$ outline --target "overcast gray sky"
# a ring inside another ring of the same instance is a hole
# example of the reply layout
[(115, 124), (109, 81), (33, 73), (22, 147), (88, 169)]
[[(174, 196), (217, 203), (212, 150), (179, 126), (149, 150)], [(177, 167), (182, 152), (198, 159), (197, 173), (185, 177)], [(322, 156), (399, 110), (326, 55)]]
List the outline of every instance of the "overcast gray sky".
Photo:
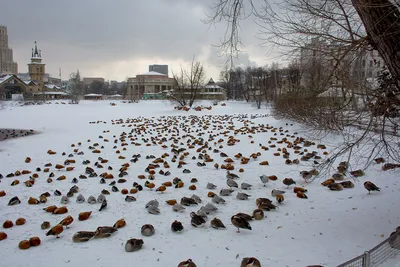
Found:
[[(27, 72), (27, 65), (30, 61), (31, 51), (35, 40), (42, 51), (43, 61), (46, 65), (46, 71), (55, 77), (59, 77), (59, 68), (62, 68), (62, 78), (67, 79), (70, 73), (79, 69), (83, 77), (103, 77), (107, 80), (116, 80), (121, 81), (147, 71), (150, 64), (168, 64), (170, 71), (178, 71), (181, 65), (186, 68), (194, 56), (205, 66), (207, 80), (212, 77), (217, 81), (224, 59), (218, 57), (217, 48), (212, 46), (218, 43), (225, 29), (222, 24), (210, 28), (200, 20), (205, 19), (212, 0), (71, 0), (65, 1), (43, 0), (4, 0), (0, 12), (0, 23), (8, 27), (9, 45), (14, 51), (14, 60), (18, 62), (19, 72)], [(257, 46), (261, 42), (254, 37), (257, 30), (251, 19), (242, 24), (242, 39), (246, 46), (238, 62), (241, 66), (254, 65), (264, 65), (268, 63), (265, 53), (268, 49)]]

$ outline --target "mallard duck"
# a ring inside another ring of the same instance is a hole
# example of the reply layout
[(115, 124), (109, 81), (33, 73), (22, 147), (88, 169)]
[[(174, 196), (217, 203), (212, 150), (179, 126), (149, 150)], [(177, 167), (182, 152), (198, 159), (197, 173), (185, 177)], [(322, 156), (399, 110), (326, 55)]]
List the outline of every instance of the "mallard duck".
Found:
[(265, 187), (267, 182), (268, 184), (269, 179), (267, 175), (263, 174), (265, 175), (262, 175), (259, 177), (262, 182), (264, 185)]
[(247, 220), (240, 216), (236, 215), (235, 215), (231, 217), (231, 221), (233, 225), (237, 228), (238, 228), (238, 231), (236, 232), (240, 233), (240, 232), (239, 228), (251, 230), (253, 229), (251, 227)]
[(328, 185), (328, 188), (333, 191), (340, 191), (344, 189), (342, 188), (344, 188), (342, 184), (338, 183), (332, 183)]
[(252, 195), (245, 194), (247, 193), (238, 192), (236, 196), (237, 199), (242, 200), (246, 200)]
[(97, 202), (96, 198), (95, 197), (91, 195), (92, 196), (89, 196), (88, 200), (87, 200), (89, 204), (96, 204)]
[(340, 183), (344, 188), (354, 188), (354, 183), (350, 181), (344, 181)]
[(193, 199), (188, 197), (182, 197), (180, 201), (180, 204), (184, 206), (197, 205), (199, 204)]
[(81, 194), (79, 194), (76, 200), (77, 203), (84, 203), (85, 201), (85, 197)]
[(46, 229), (50, 228), (50, 222), (46, 221), (44, 221), (41, 225), (41, 229), (43, 230), (47, 230)]
[(252, 186), (253, 185), (243, 182), (241, 185), (241, 189), (246, 190), (250, 190)]
[(180, 262), (178, 265), (178, 267), (197, 267), (197, 265), (190, 259), (188, 259), (188, 260)]
[(106, 201), (106, 196), (104, 194), (100, 194), (97, 198), (97, 202), (100, 203), (102, 203), (105, 199)]
[(261, 264), (259, 260), (253, 257), (249, 257), (247, 258), (248, 257), (244, 258), (243, 259), (241, 263), (240, 267), (261, 267)]
[(125, 251), (128, 252), (132, 252), (137, 251), (141, 249), (144, 243), (145, 242), (141, 239), (137, 239), (133, 238), (128, 240), (127, 241), (125, 245)]
[(367, 189), (369, 193), (368, 193), (369, 195), (371, 191), (380, 191), (380, 188), (375, 185), (375, 184), (370, 181), (366, 181), (365, 183), (364, 181), (364, 185), (365, 189)]
[(92, 231), (80, 231), (76, 233), (75, 233), (72, 238), (73, 242), (86, 242), (93, 238), (95, 236), (96, 232)]
[(155, 231), (155, 229), (153, 225), (149, 224), (146, 224), (141, 227), (141, 234), (145, 236), (150, 236), (154, 235)]
[(201, 203), (202, 201), (200, 197), (195, 194), (194, 194), (189, 198), (193, 199), (196, 203)]
[(250, 215), (245, 213), (237, 213), (236, 216), (240, 216), (241, 217), (247, 221), (252, 221), (253, 218), (254, 217)]
[(147, 208), (148, 213), (156, 215), (160, 213), (160, 211), (158, 207), (157, 206), (149, 205)]
[(9, 200), (8, 205), (11, 205), (9, 206), (20, 204), (21, 202), (17, 196), (16, 196), (14, 197), (13, 197)]
[(209, 184), (208, 182), (206, 188), (211, 190), (216, 188), (217, 186), (214, 184), (209, 182)]
[(220, 192), (220, 196), (230, 196), (234, 191), (235, 190), (229, 189), (221, 189)]
[(174, 232), (179, 232), (183, 231), (184, 228), (181, 222), (176, 220), (171, 224), (171, 230)]
[(100, 211), (104, 210), (105, 208), (106, 210), (107, 205), (107, 201), (105, 198), (102, 202), (101, 206), (99, 210)]
[(125, 201), (128, 202), (133, 202), (137, 200), (134, 196), (129, 196), (128, 194), (125, 198)]
[(145, 208), (148, 208), (150, 206), (158, 207), (159, 206), (159, 202), (155, 199), (154, 200), (150, 200), (145, 206)]
[(180, 203), (176, 203), (172, 206), (172, 210), (176, 212), (180, 212), (186, 209), (185, 208), (185, 207), (179, 204)]
[(214, 195), (212, 198), (212, 202), (218, 204), (224, 204), (226, 201), (221, 197), (217, 195)]
[(277, 195), (281, 195), (285, 194), (286, 191), (281, 190), (273, 189), (271, 192), (272, 197), (276, 197)]
[(226, 183), (229, 187), (233, 188), (232, 187), (238, 188), (238, 184), (232, 179), (227, 179)]
[(253, 218), (256, 220), (260, 220), (264, 219), (265, 215), (264, 216), (264, 211), (260, 209), (255, 209), (253, 212)]
[(200, 227), (204, 226), (206, 222), (204, 218), (203, 217), (196, 214), (195, 212), (191, 212), (190, 214), (191, 218), (191, 222), (192, 226), (196, 227)]
[(293, 184), (297, 184), (296, 183), (292, 178), (286, 178), (283, 180), (283, 184), (287, 185), (288, 187)]
[(95, 232), (95, 238), (103, 238), (111, 236), (111, 235), (117, 231), (118, 231), (118, 229), (114, 227), (106, 226), (102, 226), (104, 227), (98, 227)]
[(217, 229), (226, 228), (225, 226), (220, 219), (216, 218), (215, 217), (212, 221), (211, 219), (210, 225), (211, 223), (212, 228)]

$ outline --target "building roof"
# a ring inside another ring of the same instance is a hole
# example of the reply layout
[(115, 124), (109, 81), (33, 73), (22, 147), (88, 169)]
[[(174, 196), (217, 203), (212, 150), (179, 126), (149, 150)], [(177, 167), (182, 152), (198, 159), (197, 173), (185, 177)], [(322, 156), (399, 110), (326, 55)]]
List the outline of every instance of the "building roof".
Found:
[(0, 76), (0, 83), (1, 83), (7, 80), (13, 76), (13, 74), (8, 74), (6, 75)]
[(69, 95), (68, 93), (59, 91), (54, 91), (52, 92), (46, 92), (38, 93), (34, 93), (34, 95), (44, 95), (42, 94), (49, 95)]
[(167, 76), (165, 77), (169, 76), (167, 75), (153, 71), (149, 71), (151, 72), (147, 72), (142, 74), (136, 75), (139, 76)]
[(90, 93), (92, 94), (87, 94), (83, 96), (90, 96), (97, 97), (95, 96), (99, 97), (104, 96), (102, 94), (98, 94)]

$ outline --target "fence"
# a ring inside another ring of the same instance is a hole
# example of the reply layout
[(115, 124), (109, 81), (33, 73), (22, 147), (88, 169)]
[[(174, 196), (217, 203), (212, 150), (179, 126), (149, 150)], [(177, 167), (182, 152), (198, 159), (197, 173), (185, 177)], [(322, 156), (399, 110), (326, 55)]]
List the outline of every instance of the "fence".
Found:
[(370, 250), (361, 255), (346, 262), (337, 267), (376, 267), (388, 260), (393, 258), (400, 254), (400, 231), (396, 231), (388, 238)]

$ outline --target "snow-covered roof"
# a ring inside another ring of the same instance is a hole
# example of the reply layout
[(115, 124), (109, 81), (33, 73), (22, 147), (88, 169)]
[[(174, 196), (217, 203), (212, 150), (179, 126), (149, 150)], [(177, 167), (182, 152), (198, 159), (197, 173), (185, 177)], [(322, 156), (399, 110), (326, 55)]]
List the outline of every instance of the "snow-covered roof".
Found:
[(46, 92), (38, 93), (34, 93), (34, 95), (44, 95), (42, 94), (49, 95), (70, 95), (67, 93), (58, 91), (54, 91), (52, 92)]
[(98, 94), (90, 93), (92, 94), (87, 94), (83, 96), (90, 96), (97, 97), (95, 96), (99, 97), (104, 96), (102, 94)]
[(45, 88), (46, 87), (50, 89), (60, 89), (60, 87), (53, 84), (45, 84)]
[(153, 71), (149, 71), (151, 72), (142, 73), (144, 74), (139, 74), (139, 76), (167, 76), (165, 77), (169, 76), (167, 75)]
[(13, 76), (13, 74), (8, 74), (4, 76), (0, 76), (0, 83), (1, 83), (7, 80)]

